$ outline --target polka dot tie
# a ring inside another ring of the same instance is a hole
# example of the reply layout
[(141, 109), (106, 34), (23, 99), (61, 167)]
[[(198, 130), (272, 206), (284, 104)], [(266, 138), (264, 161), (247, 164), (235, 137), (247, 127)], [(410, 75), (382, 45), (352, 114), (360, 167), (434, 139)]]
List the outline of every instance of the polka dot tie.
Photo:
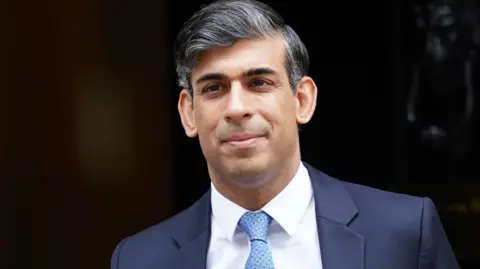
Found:
[(253, 213), (255, 212), (248, 212), (243, 215), (239, 221), (239, 226), (246, 232), (250, 239), (250, 254), (244, 269), (274, 269), (271, 251), (268, 245), (267, 238), (268, 232), (272, 219), (267, 213), (263, 212)]

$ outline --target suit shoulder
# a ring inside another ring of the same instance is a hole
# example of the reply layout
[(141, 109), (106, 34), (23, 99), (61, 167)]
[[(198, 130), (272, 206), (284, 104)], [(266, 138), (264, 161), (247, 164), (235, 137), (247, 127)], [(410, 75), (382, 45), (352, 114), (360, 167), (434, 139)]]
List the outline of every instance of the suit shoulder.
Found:
[(174, 227), (177, 223), (183, 219), (183, 216), (187, 210), (184, 210), (157, 224), (151, 226), (141, 231), (124, 238), (121, 242), (117, 244), (116, 248), (112, 257), (112, 263), (120, 263), (127, 268), (144, 268), (140, 263), (148, 263), (161, 264), (165, 263), (170, 256), (177, 250), (176, 244), (171, 234), (172, 227)]
[(402, 193), (383, 190), (364, 185), (363, 185), (342, 181), (347, 190), (352, 197), (360, 212), (371, 212), (377, 214), (381, 214), (384, 216), (388, 216), (394, 219), (401, 218), (417, 222), (417, 221), (421, 219), (425, 198), (417, 196)]
[(161, 238), (161, 237), (170, 236), (170, 231), (173, 226), (177, 223), (181, 221), (182, 221), (183, 217), (188, 209), (186, 209), (164, 220), (141, 231), (130, 236), (130, 238), (137, 238), (140, 240), (144, 238), (150, 238), (155, 237), (155, 240), (157, 240)]
[(380, 188), (375, 188), (370, 186), (352, 183), (351, 182), (341, 181), (349, 191), (353, 195), (360, 196), (366, 199), (370, 199), (374, 201), (383, 200), (400, 203), (402, 204), (405, 203), (423, 204), (423, 197), (397, 192), (379, 189)]
[(402, 193), (383, 190), (369, 186), (350, 182), (337, 178), (315, 168), (307, 163), (304, 163), (313, 181), (320, 182), (319, 189), (323, 183), (335, 188), (345, 189), (356, 205), (361, 207), (364, 206), (370, 207), (375, 205), (391, 208), (418, 207), (420, 210), (423, 206), (424, 198)]

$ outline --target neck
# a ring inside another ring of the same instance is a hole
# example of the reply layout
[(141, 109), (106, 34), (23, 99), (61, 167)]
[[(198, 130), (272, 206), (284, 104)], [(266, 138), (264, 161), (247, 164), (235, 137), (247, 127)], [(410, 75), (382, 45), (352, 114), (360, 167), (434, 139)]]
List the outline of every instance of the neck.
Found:
[(255, 181), (260, 183), (258, 185), (245, 187), (234, 184), (235, 180), (224, 178), (220, 179), (212, 173), (214, 171), (210, 171), (210, 176), (215, 187), (223, 196), (242, 207), (248, 210), (253, 211), (259, 210), (263, 207), (276, 196), (288, 185), (295, 175), (300, 165), (300, 154), (298, 150), (291, 158), (289, 158), (261, 174), (255, 176)]

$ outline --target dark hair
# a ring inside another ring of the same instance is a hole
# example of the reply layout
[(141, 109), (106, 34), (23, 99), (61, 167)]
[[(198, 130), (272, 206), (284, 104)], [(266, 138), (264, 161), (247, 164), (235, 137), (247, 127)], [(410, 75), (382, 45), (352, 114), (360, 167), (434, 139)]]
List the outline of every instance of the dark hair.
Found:
[(229, 46), (238, 40), (282, 35), (286, 51), (285, 64), (289, 79), (289, 83), (293, 91), (301, 78), (307, 74), (309, 65), (309, 57), (306, 47), (292, 28), (284, 23), (283, 18), (269, 6), (260, 2), (252, 0), (220, 0), (206, 6), (192, 16), (185, 24), (177, 36), (174, 47), (176, 71), (178, 76), (178, 83), (180, 87), (187, 89), (192, 93), (191, 73), (197, 58), (201, 53), (214, 48)]

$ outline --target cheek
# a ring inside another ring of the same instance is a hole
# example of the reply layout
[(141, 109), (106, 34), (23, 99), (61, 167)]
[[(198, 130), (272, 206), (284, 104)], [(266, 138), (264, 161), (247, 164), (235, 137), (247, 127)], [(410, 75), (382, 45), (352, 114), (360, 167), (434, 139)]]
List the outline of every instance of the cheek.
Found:
[(197, 112), (195, 116), (196, 120), (196, 124), (200, 146), (204, 155), (209, 156), (213, 156), (215, 153), (215, 143), (214, 139), (215, 135), (215, 128), (216, 124), (214, 122), (213, 116), (208, 114), (204, 112), (200, 113)]
[(215, 113), (215, 109), (213, 109), (210, 107), (203, 106), (198, 106), (194, 113), (195, 117), (196, 126), (198, 131), (199, 137), (204, 139), (209, 136), (214, 132), (219, 121), (219, 113)]
[(262, 109), (267, 120), (272, 124), (274, 128), (279, 127), (282, 129), (289, 128), (293, 121), (295, 126), (296, 118), (296, 111), (295, 102), (294, 98), (287, 98), (273, 98), (267, 102), (263, 103)]

